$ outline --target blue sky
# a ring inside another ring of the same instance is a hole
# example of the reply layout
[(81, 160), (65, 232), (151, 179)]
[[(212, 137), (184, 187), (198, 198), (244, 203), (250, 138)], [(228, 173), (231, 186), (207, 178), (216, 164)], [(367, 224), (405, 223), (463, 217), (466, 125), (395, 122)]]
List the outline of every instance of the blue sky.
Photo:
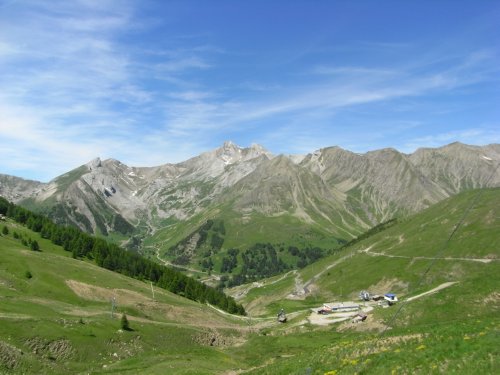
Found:
[(360, 153), (389, 146), (408, 153), (420, 147), (437, 147), (456, 141), (471, 144), (500, 143), (500, 1), (215, 1), (0, 0), (0, 142), (1, 146), (0, 173), (47, 181), (96, 157), (115, 158), (131, 166), (149, 166), (182, 161), (230, 140), (244, 147), (256, 142), (274, 153), (304, 153), (335, 145)]

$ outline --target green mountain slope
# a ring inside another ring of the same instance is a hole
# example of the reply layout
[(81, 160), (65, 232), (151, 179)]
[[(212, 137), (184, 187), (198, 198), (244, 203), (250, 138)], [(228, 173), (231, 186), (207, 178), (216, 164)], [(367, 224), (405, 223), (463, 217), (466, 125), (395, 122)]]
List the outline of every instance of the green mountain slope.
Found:
[[(258, 145), (243, 148), (226, 141), (221, 147), (177, 164), (166, 164), (155, 167), (131, 167), (113, 159), (101, 160), (97, 158), (47, 183), (41, 183), (0, 175), (0, 195), (48, 216), (60, 223), (74, 225), (87, 232), (103, 236), (130, 249), (168, 262), (179, 261), (198, 272), (204, 269), (200, 263), (209, 261), (199, 254), (207, 252), (204, 245), (185, 254), (170, 249), (186, 240), (203, 226), (207, 220), (223, 220), (226, 230), (220, 254), (210, 260), (214, 265), (212, 272), (219, 272), (229, 249), (246, 250), (258, 244), (270, 244), (276, 248), (292, 246), (301, 249), (319, 247), (325, 250), (335, 248), (372, 227), (396, 217), (404, 217), (422, 210), (450, 196), (468, 189), (500, 186), (500, 169), (493, 174), (500, 156), (500, 145), (474, 146), (456, 143), (433, 149), (420, 149), (411, 154), (405, 154), (393, 149), (382, 149), (359, 154), (336, 147), (324, 148), (302, 156), (274, 156)], [(289, 266), (299, 261), (282, 255), (281, 260)], [(241, 261), (237, 273), (244, 268)]]
[[(68, 257), (69, 253), (11, 221), (0, 222), (0, 231), (6, 226), (8, 233), (0, 236), (0, 370), (18, 373), (220, 374), (239, 373), (259, 374), (448, 373), (494, 373), (498, 369), (499, 293), (499, 262), (500, 188), (463, 193), (355, 243), (332, 255), (304, 268), (231, 290), (250, 313), (250, 317), (233, 317), (156, 288), (154, 302), (150, 285), (94, 266), (89, 262)], [(315, 324), (310, 308), (337, 301), (356, 300), (361, 289), (376, 293), (395, 292), (403, 301), (408, 297), (418, 297), (405, 303), (399, 314), (394, 318), (398, 305), (386, 309), (375, 306), (364, 323), (353, 324), (348, 321), (323, 326)], [(289, 317), (286, 324), (276, 323), (275, 314), (284, 307)], [(119, 331), (122, 313), (127, 315), (132, 331)], [(446, 239), (465, 213), (465, 218), (449, 245), (445, 246)], [(38, 241), (41, 251), (32, 251), (21, 242)], [(116, 297), (116, 312), (111, 319), (111, 299)], [(424, 294), (446, 283), (453, 283), (431, 294)], [(221, 232), (210, 228), (208, 237)]]
[[(292, 298), (290, 303), (297, 305), (308, 305), (308, 299), (349, 298), (356, 299), (360, 290), (370, 290), (374, 293), (389, 292), (383, 288), (409, 296), (449, 281), (460, 281), (460, 285), (468, 285), (463, 278), (473, 281), (476, 276), (487, 285), (496, 280), (492, 276), (499, 266), (498, 262), (500, 242), (500, 189), (486, 189), (469, 191), (443, 201), (426, 210), (354, 244), (301, 270), (280, 278), (280, 286), (273, 290), (271, 281), (267, 281), (269, 294), (286, 296), (295, 292), (296, 286), (308, 285), (315, 293), (306, 293), (303, 299)], [(254, 296), (268, 294), (257, 290), (251, 290), (242, 301), (249, 304)], [(458, 222), (462, 222), (449, 243), (446, 241)], [(432, 264), (431, 269), (419, 285), (421, 274)], [(301, 283), (295, 283), (296, 279), (300, 279)], [(233, 294), (241, 292), (234, 289)], [(465, 221), (461, 220), (465, 213)], [(261, 309), (263, 303), (258, 303)]]
[[(176, 373), (191, 373), (192, 366), (196, 366), (201, 373), (215, 373), (235, 364), (229, 356), (210, 346), (212, 337), (216, 346), (224, 345), (244, 339), (247, 330), (239, 319), (155, 287), (153, 297), (151, 285), (98, 267), (87, 261), (72, 259), (71, 254), (22, 226), (9, 220), (1, 223), (1, 228), (7, 228), (7, 233), (0, 236), (0, 359), (0, 372), (11, 371), (18, 373), (98, 373), (102, 372), (135, 373), (167, 373), (174, 367)], [(132, 331), (120, 331), (120, 317), (126, 314)], [(30, 241), (38, 241), (41, 251), (33, 251), (22, 243)], [(115, 304), (114, 310), (111, 302), (114, 298)], [(191, 361), (185, 360), (188, 355)]]
[[(311, 329), (316, 333), (315, 342), (304, 333), (294, 337), (302, 337), (303, 352), (287, 360), (278, 360), (255, 373), (299, 373), (304, 370), (346, 374), (357, 373), (469, 373), (480, 371), (494, 374), (500, 362), (495, 342), (500, 326), (500, 278), (500, 189), (470, 190), (448, 199), (422, 212), (350, 246), (301, 270), (249, 285), (237, 287), (230, 291), (243, 302), (250, 314), (272, 315), (283, 307), (293, 318), (289, 320), (289, 329), (299, 333)], [(366, 323), (332, 323), (327, 331), (317, 324), (317, 312), (310, 312), (309, 308), (349, 301), (358, 303), (360, 290), (367, 290), (373, 294), (396, 293), (401, 301), (393, 307), (386, 309), (376, 306), (369, 312)], [(277, 340), (281, 345), (294, 346), (286, 338)], [(460, 222), (460, 225), (448, 243), (448, 238)]]

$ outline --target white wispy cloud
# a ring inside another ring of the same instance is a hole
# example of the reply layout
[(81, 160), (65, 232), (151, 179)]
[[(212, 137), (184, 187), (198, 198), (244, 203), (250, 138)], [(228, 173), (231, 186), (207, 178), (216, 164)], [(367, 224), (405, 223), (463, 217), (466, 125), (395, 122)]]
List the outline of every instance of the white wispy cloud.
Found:
[[(58, 2), (26, 2), (11, 11), (24, 22), (2, 19), (4, 33), (0, 35), (0, 101), (0, 141), (9, 147), (9, 170), (31, 169), (40, 171), (37, 176), (41, 178), (53, 177), (98, 156), (111, 157), (128, 157), (128, 161), (156, 162), (179, 159), (188, 155), (176, 139), (165, 139), (164, 134), (149, 138), (147, 116), (156, 111), (153, 100), (158, 93), (142, 86), (139, 80), (145, 72), (157, 70), (171, 74), (192, 69), (206, 69), (210, 65), (197, 55), (206, 50), (199, 45), (191, 52), (186, 48), (165, 51), (163, 64), (147, 63), (130, 53), (118, 38), (135, 23), (131, 2), (99, 1)], [(179, 94), (189, 100), (206, 97), (193, 91)], [(158, 148), (156, 154), (146, 142)]]
[(380, 77), (381, 75), (386, 76), (393, 76), (398, 75), (401, 73), (395, 70), (378, 68), (374, 68), (358, 66), (332, 66), (320, 65), (315, 67), (310, 71), (314, 74), (327, 75), (348, 75), (350, 78), (354, 75), (375, 76)]
[(193, 56), (189, 57), (183, 57), (180, 59), (177, 58), (170, 61), (164, 62), (157, 65), (156, 68), (161, 72), (178, 72), (188, 70), (193, 68), (202, 69), (207, 69), (211, 67), (211, 65), (199, 57), (197, 56)]
[[(277, 115), (326, 109), (334, 110), (346, 107), (406, 97), (414, 97), (437, 91), (444, 91), (466, 86), (477, 82), (487, 77), (469, 73), (462, 67), (445, 69), (435, 72), (420, 74), (405, 71), (372, 69), (355, 67), (329, 68), (337, 73), (348, 73), (350, 78), (346, 80), (344, 75), (340, 81), (334, 78), (325, 82), (286, 87), (279, 91), (273, 90), (273, 98), (263, 96), (262, 100), (249, 100), (244, 102), (231, 100), (211, 100), (210, 95), (206, 95), (187, 102), (175, 103), (170, 108), (175, 118), (187, 120), (176, 123), (175, 128), (191, 129), (197, 124), (209, 124), (213, 126), (222, 128), (256, 120), (270, 118)], [(357, 78), (350, 76), (356, 72), (364, 73)], [(463, 64), (474, 70), (478, 65), (470, 65)], [(371, 79), (366, 79), (365, 74), (371, 75)], [(394, 78), (387, 79), (388, 75)]]
[[(168, 103), (168, 112), (171, 116), (166, 125), (168, 131), (179, 136), (191, 134), (195, 131), (202, 136), (208, 132), (223, 132), (229, 129), (234, 133), (242, 132), (261, 123), (274, 125), (257, 136), (255, 141), (272, 144), (282, 144), (286, 140), (286, 149), (301, 153), (306, 150), (338, 144), (350, 146), (356, 151), (360, 151), (388, 146), (381, 141), (423, 126), (423, 122), (413, 118), (404, 120), (393, 121), (385, 120), (385, 126), (374, 122), (362, 124), (351, 129), (338, 130), (343, 125), (335, 120), (336, 113), (373, 104), (390, 103), (404, 98), (416, 100), (421, 97), (452, 92), (491, 78), (491, 58), (476, 58), (476, 51), (458, 60), (429, 71), (415, 65), (389, 69), (350, 67), (330, 67), (319, 73), (326, 75), (332, 73), (332, 77), (321, 82), (302, 83), (280, 88), (273, 87), (267, 96), (265, 89), (261, 99), (228, 99), (220, 95), (208, 94), (183, 96), (181, 101)], [(469, 139), (477, 144), (471, 133), (451, 133), (449, 137), (440, 137), (441, 145), (458, 137), (465, 142)], [(405, 105), (392, 106), (390, 110), (408, 112), (415, 105), (407, 100)], [(412, 146), (400, 143), (397, 147), (404, 151), (408, 150)], [(426, 144), (426, 139), (418, 139), (421, 143)], [(358, 133), (360, 128), (364, 128), (362, 134)], [(329, 124), (325, 126), (325, 118)]]
[[(65, 1), (54, 0), (49, 2), (27, 1), (9, 4), (0, 15), (2, 30), (0, 36), (0, 140), (9, 154), (9, 161), (0, 165), (9, 170), (40, 170), (38, 177), (46, 180), (98, 156), (118, 158), (131, 165), (149, 165), (180, 161), (213, 147), (212, 142), (232, 136), (244, 138), (245, 131), (253, 130), (253, 141), (272, 144), (286, 143), (286, 151), (308, 152), (315, 148), (338, 144), (356, 146), (352, 140), (358, 139), (357, 149), (383, 138), (409, 131), (409, 126), (420, 127), (419, 118), (388, 121), (384, 127), (373, 121), (372, 126), (343, 123), (339, 115), (350, 112), (357, 116), (370, 106), (379, 105), (403, 113), (410, 111), (419, 97), (463, 90), (478, 83), (498, 79), (495, 50), (481, 49), (446, 57), (432, 50), (419, 60), (408, 63), (396, 62), (386, 65), (324, 63), (304, 66), (285, 81), (257, 77), (236, 79), (219, 84), (210, 78), (211, 73), (222, 75), (229, 52), (199, 36), (194, 37), (174, 35), (155, 49), (151, 45), (129, 44), (134, 32), (140, 34), (158, 25), (141, 22), (136, 13), (137, 3), (130, 1), (93, 0)], [(424, 145), (437, 145), (454, 140), (498, 142), (498, 132), (471, 127), (470, 131), (445, 132), (429, 137), (413, 137), (402, 144), (405, 151)], [(409, 51), (410, 45), (381, 42), (358, 42), (364, 48)], [(441, 113), (445, 113), (448, 107), (441, 107)], [(359, 129), (364, 126), (364, 134), (359, 134)], [(300, 51), (302, 58), (308, 53)]]

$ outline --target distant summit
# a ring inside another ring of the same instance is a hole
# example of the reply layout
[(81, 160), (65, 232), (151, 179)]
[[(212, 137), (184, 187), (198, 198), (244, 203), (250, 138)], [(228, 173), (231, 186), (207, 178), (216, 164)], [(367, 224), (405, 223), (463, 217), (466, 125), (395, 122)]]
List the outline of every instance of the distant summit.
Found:
[(500, 145), (474, 146), (456, 143), (437, 148), (421, 148), (411, 154), (405, 154), (389, 148), (359, 154), (337, 147), (322, 148), (306, 155), (273, 155), (262, 146), (256, 144), (243, 148), (228, 140), (220, 147), (176, 164), (166, 164), (154, 167), (131, 167), (113, 159), (102, 160), (97, 158), (80, 167), (66, 173), (45, 184), (0, 174), (0, 194), (8, 199), (45, 213), (58, 222), (77, 226), (86, 231), (104, 235), (114, 233), (121, 238), (134, 238), (134, 245), (141, 250), (143, 239), (164, 248), (170, 246), (181, 236), (215, 218), (230, 220), (224, 238), (229, 244), (258, 239), (265, 241), (269, 238), (284, 241), (296, 235), (298, 240), (305, 243), (325, 238), (347, 241), (373, 226), (397, 216), (403, 216), (417, 212), (450, 196), (469, 189), (500, 186), (500, 169), (492, 176), (500, 157)]

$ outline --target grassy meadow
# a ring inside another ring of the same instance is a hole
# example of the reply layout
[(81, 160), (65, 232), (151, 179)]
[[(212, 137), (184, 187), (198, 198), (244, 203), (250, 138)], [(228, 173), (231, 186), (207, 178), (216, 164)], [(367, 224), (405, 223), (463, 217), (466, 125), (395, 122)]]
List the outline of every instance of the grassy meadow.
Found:
[[(228, 290), (249, 312), (249, 317), (235, 317), (154, 287), (154, 300), (150, 284), (99, 268), (90, 262), (71, 258), (71, 254), (43, 239), (37, 234), (9, 220), (0, 223), (0, 358), (0, 373), (117, 374), (381, 374), (499, 373), (499, 354), (500, 266), (498, 259), (500, 240), (500, 188), (460, 194), (302, 269)], [(395, 292), (401, 301), (390, 308), (375, 307), (364, 323), (353, 324), (348, 321), (324, 326), (312, 324), (310, 309), (334, 301), (357, 301), (360, 289), (375, 293)], [(277, 323), (275, 317), (280, 308), (284, 308), (289, 317), (287, 324)], [(131, 330), (122, 330), (120, 322), (123, 313), (127, 316)], [(32, 251), (25, 243), (36, 240), (42, 251)], [(465, 214), (465, 218), (451, 240), (446, 240)], [(447, 286), (433, 294), (419, 295), (442, 285)], [(112, 298), (116, 305), (112, 316)]]

